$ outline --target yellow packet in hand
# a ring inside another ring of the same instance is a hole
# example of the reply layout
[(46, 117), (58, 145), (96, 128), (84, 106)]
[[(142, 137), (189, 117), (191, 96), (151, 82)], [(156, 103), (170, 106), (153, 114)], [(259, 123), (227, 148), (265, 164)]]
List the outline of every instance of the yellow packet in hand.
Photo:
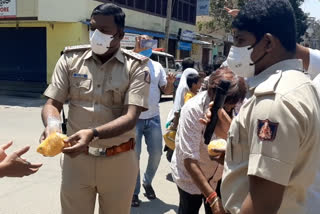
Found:
[(67, 147), (67, 145), (63, 140), (67, 138), (67, 136), (63, 134), (55, 132), (54, 132), (51, 134), (38, 146), (37, 151), (39, 153), (45, 156), (53, 157), (62, 152), (63, 148)]
[(208, 148), (208, 152), (210, 156), (216, 156), (220, 154), (221, 153), (217, 153), (212, 150), (214, 149), (218, 149), (225, 150), (226, 148), (227, 142), (223, 139), (215, 139), (217, 140), (213, 140), (209, 143)]
[(174, 130), (168, 130), (163, 136), (166, 146), (170, 148), (171, 150), (175, 150), (175, 141), (176, 131)]

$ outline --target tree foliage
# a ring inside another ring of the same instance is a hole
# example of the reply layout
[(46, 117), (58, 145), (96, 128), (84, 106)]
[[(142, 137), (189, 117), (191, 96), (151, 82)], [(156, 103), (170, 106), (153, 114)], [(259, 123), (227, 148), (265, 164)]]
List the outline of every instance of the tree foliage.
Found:
[(308, 25), (307, 21), (308, 15), (302, 11), (302, 10), (300, 7), (304, 0), (290, 0), (291, 3), (295, 12), (297, 24), (297, 36), (298, 42), (301, 42), (301, 38), (305, 33), (308, 27)]
[[(203, 22), (198, 22), (198, 27), (200, 31), (206, 29), (209, 33), (217, 31), (223, 28), (226, 32), (230, 32), (231, 28), (232, 18), (225, 10), (224, 7), (235, 8), (241, 8), (245, 3), (250, 0), (235, 0), (231, 1), (221, 0), (211, 0), (210, 7), (211, 8), (210, 13), (212, 20)], [(304, 13), (300, 7), (304, 0), (290, 0), (296, 15), (297, 23), (297, 35), (299, 42), (302, 35), (304, 35), (307, 28), (307, 14)]]

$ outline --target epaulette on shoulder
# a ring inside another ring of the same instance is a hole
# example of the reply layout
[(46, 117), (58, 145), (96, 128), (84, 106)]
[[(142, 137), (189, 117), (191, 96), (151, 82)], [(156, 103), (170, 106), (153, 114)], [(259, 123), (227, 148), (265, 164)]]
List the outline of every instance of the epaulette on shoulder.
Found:
[(140, 63), (144, 63), (148, 61), (150, 59), (140, 54), (134, 52), (130, 50), (122, 49), (122, 52), (127, 56), (139, 61)]
[(65, 47), (64, 51), (62, 52), (66, 53), (74, 51), (80, 51), (87, 50), (91, 48), (91, 45), (89, 44), (85, 44), (87, 45), (83, 45), (69, 46)]

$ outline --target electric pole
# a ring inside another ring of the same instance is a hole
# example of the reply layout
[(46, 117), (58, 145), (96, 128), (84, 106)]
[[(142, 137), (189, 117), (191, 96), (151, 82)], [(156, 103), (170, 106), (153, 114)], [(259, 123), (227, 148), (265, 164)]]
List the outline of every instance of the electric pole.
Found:
[(165, 30), (165, 51), (168, 52), (169, 43), (170, 29), (170, 25), (172, 14), (172, 0), (168, 0), (167, 3), (167, 14)]

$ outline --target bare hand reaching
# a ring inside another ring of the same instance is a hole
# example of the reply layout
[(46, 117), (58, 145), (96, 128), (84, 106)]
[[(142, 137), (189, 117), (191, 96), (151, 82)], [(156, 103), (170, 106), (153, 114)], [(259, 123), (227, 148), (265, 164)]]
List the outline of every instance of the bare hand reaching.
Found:
[(11, 146), (12, 142), (9, 143), (1, 146), (1, 156), (3, 159), (0, 163), (0, 176), (3, 177), (7, 176), (8, 177), (21, 177), (28, 176), (37, 172), (42, 165), (43, 164), (32, 164), (27, 161), (21, 157), (21, 156), (27, 152), (30, 148), (31, 147), (27, 146), (11, 154), (7, 155), (4, 151)]
[(176, 76), (172, 73), (168, 73), (167, 78), (167, 83), (169, 84), (173, 84), (175, 82), (176, 78)]
[(7, 149), (14, 143), (11, 141), (8, 143), (0, 146), (0, 162), (4, 160), (7, 156), (6, 152), (5, 154), (6, 149)]
[(240, 10), (238, 9), (231, 9), (227, 7), (223, 8), (228, 12), (228, 14), (232, 16), (233, 17), (235, 17), (239, 14)]

